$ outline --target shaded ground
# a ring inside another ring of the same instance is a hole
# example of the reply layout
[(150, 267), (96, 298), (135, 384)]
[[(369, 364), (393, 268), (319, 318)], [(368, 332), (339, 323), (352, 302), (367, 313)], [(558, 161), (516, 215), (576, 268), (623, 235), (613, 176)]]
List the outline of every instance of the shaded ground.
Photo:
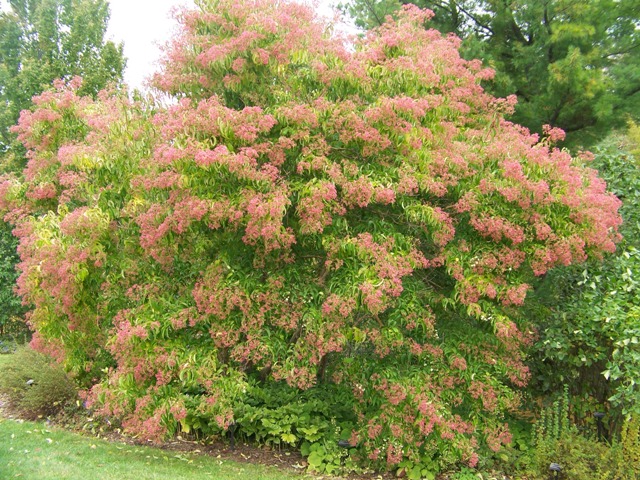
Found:
[[(244, 443), (236, 443), (233, 450), (228, 443), (217, 441), (210, 443), (192, 440), (187, 440), (179, 437), (175, 440), (167, 442), (157, 446), (163, 450), (193, 454), (199, 454), (221, 459), (244, 463), (256, 464), (278, 468), (291, 473), (304, 474), (307, 470), (307, 460), (297, 451), (257, 446)], [(354, 474), (335, 476), (312, 474), (312, 478), (330, 480), (342, 479), (349, 480), (363, 480), (367, 479), (386, 480), (396, 478), (392, 475), (369, 472), (365, 474)], [(112, 441), (136, 445), (152, 445), (149, 443), (141, 442), (111, 430), (98, 436)]]
[(0, 395), (0, 418), (15, 418), (14, 414), (13, 414), (8, 407), (8, 402), (6, 397), (2, 395)]

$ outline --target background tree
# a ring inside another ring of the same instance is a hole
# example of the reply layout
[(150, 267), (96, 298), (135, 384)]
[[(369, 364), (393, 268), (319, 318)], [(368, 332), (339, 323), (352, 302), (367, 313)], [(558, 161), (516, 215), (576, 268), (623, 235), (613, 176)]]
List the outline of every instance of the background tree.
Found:
[(345, 8), (365, 28), (380, 24), (386, 15), (398, 10), (401, 4), (412, 3), (435, 11), (434, 26), (444, 32), (451, 32), (464, 39), (463, 54), (468, 58), (481, 58), (497, 72), (496, 79), (489, 87), (498, 97), (516, 93), (519, 102), (513, 120), (539, 132), (544, 123), (559, 127), (570, 133), (579, 132), (583, 142), (593, 142), (600, 131), (607, 131), (613, 126), (623, 125), (628, 114), (637, 119), (640, 115), (640, 13), (635, 0), (601, 0), (577, 2), (571, 0), (515, 1), (493, 0), (350, 0)]
[(17, 341), (24, 341), (27, 336), (27, 329), (21, 318), (25, 311), (25, 309), (20, 298), (14, 293), (14, 289), (18, 275), (16, 268), (18, 261), (18, 257), (16, 252), (17, 240), (11, 233), (11, 228), (9, 224), (2, 222), (0, 225), (1, 230), (0, 233), (0, 341), (4, 340)]

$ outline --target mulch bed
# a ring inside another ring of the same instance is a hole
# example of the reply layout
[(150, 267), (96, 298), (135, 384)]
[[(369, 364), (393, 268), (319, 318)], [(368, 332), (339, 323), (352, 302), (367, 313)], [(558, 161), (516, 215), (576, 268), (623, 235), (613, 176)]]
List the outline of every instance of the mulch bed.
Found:
[[(179, 437), (175, 440), (158, 445), (142, 442), (113, 431), (99, 435), (103, 438), (113, 441), (135, 445), (155, 446), (165, 450), (183, 453), (205, 455), (221, 459), (244, 463), (258, 464), (277, 468), (301, 474), (305, 473), (307, 468), (307, 460), (297, 451), (257, 446), (238, 442), (233, 450), (228, 443), (220, 441), (208, 443), (192, 440), (186, 440)], [(326, 476), (312, 473), (314, 479), (319, 479), (372, 480), (387, 480), (397, 478), (390, 474), (377, 474), (370, 473), (361, 475), (355, 474), (336, 476)]]
[(13, 411), (12, 412), (9, 406), (9, 402), (7, 397), (0, 394), (0, 418), (6, 418), (11, 419), (18, 418)]

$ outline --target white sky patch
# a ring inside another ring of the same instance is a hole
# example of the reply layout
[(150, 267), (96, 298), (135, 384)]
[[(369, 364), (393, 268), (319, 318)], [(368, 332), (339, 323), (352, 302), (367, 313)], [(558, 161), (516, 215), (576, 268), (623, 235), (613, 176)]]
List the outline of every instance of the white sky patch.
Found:
[[(187, 5), (192, 6), (193, 0), (110, 0), (111, 16), (107, 34), (107, 38), (117, 43), (124, 42), (124, 52), (127, 59), (127, 67), (125, 73), (125, 82), (132, 88), (144, 88), (144, 83), (157, 69), (159, 59), (161, 55), (160, 46), (165, 44), (177, 30), (177, 22), (172, 18), (171, 11), (176, 7)], [(331, 5), (335, 4), (338, 0), (317, 0), (318, 10), (323, 16), (333, 17)]]
[(142, 88), (146, 78), (157, 70), (157, 62), (161, 55), (160, 46), (165, 44), (177, 30), (177, 23), (172, 17), (172, 9), (184, 5), (193, 5), (193, 1), (187, 0), (110, 0), (111, 15), (107, 32), (107, 38), (117, 43), (124, 42), (124, 53), (127, 60), (125, 75), (125, 82), (132, 88)]

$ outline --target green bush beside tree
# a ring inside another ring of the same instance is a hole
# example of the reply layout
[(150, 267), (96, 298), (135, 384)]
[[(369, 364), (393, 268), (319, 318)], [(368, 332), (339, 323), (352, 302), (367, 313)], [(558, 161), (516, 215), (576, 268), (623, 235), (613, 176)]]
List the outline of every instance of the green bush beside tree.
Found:
[(61, 365), (57, 363), (50, 357), (23, 346), (6, 358), (0, 369), (0, 393), (8, 399), (10, 407), (24, 418), (31, 419), (37, 419), (57, 414), (67, 407), (72, 406), (77, 399), (77, 389), (72, 379), (66, 374)]

